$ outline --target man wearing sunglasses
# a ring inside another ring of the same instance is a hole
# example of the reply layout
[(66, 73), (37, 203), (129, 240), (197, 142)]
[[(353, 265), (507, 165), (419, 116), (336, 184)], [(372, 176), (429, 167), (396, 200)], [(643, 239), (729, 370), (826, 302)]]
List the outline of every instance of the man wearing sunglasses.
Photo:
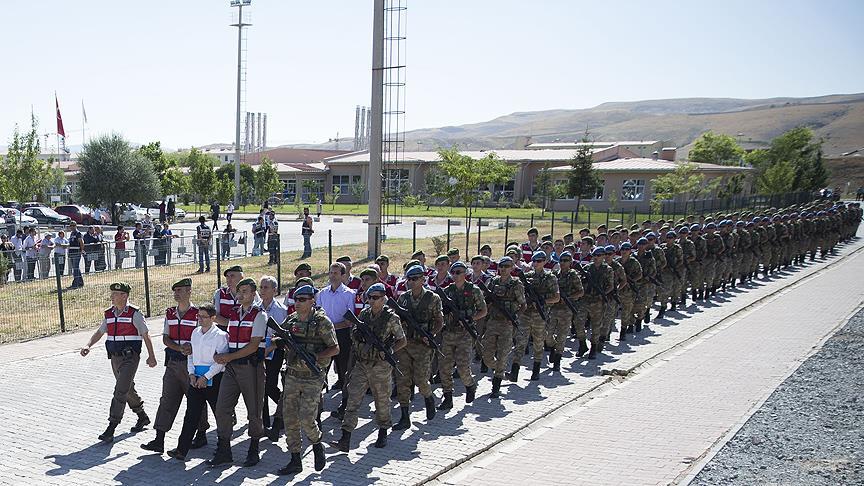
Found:
[(476, 387), (470, 367), (473, 341), (471, 336), (458, 319), (467, 318), (474, 322), (481, 320), (487, 315), (486, 304), (481, 290), (470, 282), (466, 282), (467, 272), (467, 266), (460, 260), (451, 265), (449, 273), (454, 283), (443, 290), (452, 300), (456, 308), (447, 317), (442, 335), (443, 339), (442, 351), (444, 355), (439, 361), (439, 370), (444, 398), (438, 409), (443, 410), (451, 409), (453, 405), (452, 398), (454, 388), (453, 377), (454, 364), (466, 389), (465, 402), (470, 403), (475, 399)]
[[(375, 447), (380, 449), (387, 446), (387, 431), (392, 425), (390, 410), (390, 395), (392, 388), (392, 369), (383, 356), (371, 343), (367, 343), (361, 331), (355, 328), (352, 332), (352, 344), (355, 363), (350, 373), (345, 391), (348, 397), (342, 425), (342, 434), (338, 442), (333, 443), (334, 447), (343, 452), (349, 452), (352, 431), (356, 428), (358, 418), (357, 413), (367, 389), (371, 389), (375, 406), (376, 423), (379, 429)], [(386, 287), (380, 283), (375, 283), (365, 292), (370, 305), (363, 309), (358, 317), (382, 343), (393, 343), (392, 351), (397, 352), (406, 345), (406, 339), (399, 317), (391, 310), (385, 306), (386, 298)]]
[[(402, 324), (407, 340), (407, 345), (396, 353), (402, 375), (397, 376), (397, 393), (401, 414), (399, 422), (394, 426), (394, 430), (403, 430), (410, 428), (410, 402), (413, 386), (416, 385), (424, 399), (427, 420), (431, 420), (436, 414), (434, 398), (429, 380), (433, 351), (425, 337), (404, 320)], [(423, 286), (425, 270), (419, 265), (413, 265), (406, 270), (405, 281), (408, 290), (399, 296), (398, 301), (399, 306), (406, 309), (418, 325), (422, 326), (434, 336), (440, 332), (444, 324), (440, 297)]]
[[(500, 384), (504, 377), (508, 358), (513, 342), (513, 326), (509, 319), (495, 306), (490, 306), (489, 318), (482, 338), (484, 362), (493, 370), (492, 391), (490, 398), (499, 398)], [(524, 312), (526, 305), (524, 286), (520, 280), (512, 277), (512, 270), (514, 266), (514, 259), (509, 256), (505, 256), (497, 263), (498, 273), (489, 283), (489, 290), (495, 297), (513, 316), (517, 316)], [(518, 371), (518, 362), (516, 367)]]

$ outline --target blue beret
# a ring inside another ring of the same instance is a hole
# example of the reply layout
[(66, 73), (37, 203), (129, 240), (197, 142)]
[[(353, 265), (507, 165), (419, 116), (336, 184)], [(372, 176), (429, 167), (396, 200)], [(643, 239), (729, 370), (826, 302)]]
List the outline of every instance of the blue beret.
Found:
[(736, 227), (739, 226), (745, 226), (745, 222), (743, 221), (739, 221), (736, 223)]
[(713, 223), (708, 223), (705, 227), (706, 231), (708, 229), (716, 229), (716, 225), (712, 222)]
[(604, 249), (606, 254), (614, 254), (616, 250), (615, 246), (610, 244), (611, 245), (606, 245)]
[[(366, 290), (365, 294), (367, 297), (370, 293), (374, 292), (377, 292), (386, 293), (386, 289), (383, 283), (378, 282), (372, 285)], [(296, 296), (296, 291), (295, 294)]]
[(508, 256), (504, 256), (498, 261), (498, 265), (508, 264), (512, 265), (514, 262), (512, 258)]
[(537, 251), (533, 253), (532, 257), (532, 261), (536, 262), (537, 261), (546, 260), (547, 258), (546, 253), (542, 251)]
[(817, 216), (824, 216), (825, 214), (825, 212), (823, 211), (818, 211), (817, 214)]
[(592, 256), (604, 256), (605, 254), (605, 249), (601, 247), (596, 247), (592, 252)]
[(685, 233), (683, 234), (689, 233), (689, 230), (687, 226), (685, 225), (678, 230), (679, 233)]
[(636, 242), (637, 246), (643, 245), (647, 245), (648, 244), (648, 240), (644, 237), (640, 237)]
[(461, 261), (455, 261), (450, 267), (449, 272), (451, 272), (452, 273), (455, 269), (460, 268), (467, 269), (467, 267), (465, 263)]
[(666, 233), (666, 237), (669, 238), (673, 238), (677, 237), (677, 235), (675, 231), (670, 231)]
[(649, 240), (654, 239), (656, 239), (656, 234), (653, 232), (649, 232), (646, 236), (645, 234), (645, 238)]
[(413, 265), (407, 269), (405, 273), (405, 277), (410, 277), (416, 275), (421, 275), (425, 274), (425, 272), (422, 266), (418, 265)]
[(757, 216), (758, 217), (754, 217), (752, 220), (753, 223), (759, 223), (761, 222), (761, 218)]
[(690, 228), (691, 231), (700, 231), (702, 228), (700, 224), (692, 224)]
[(315, 296), (315, 288), (310, 285), (304, 285), (297, 288), (294, 292), (294, 296), (306, 295)]
[(620, 248), (622, 251), (627, 250), (631, 250), (632, 248), (632, 247), (631, 243), (627, 242), (623, 242), (625, 243), (622, 243)]
[(563, 251), (559, 257), (559, 261), (562, 259), (566, 258), (572, 260), (573, 256), (572, 256), (571, 252), (567, 251)]

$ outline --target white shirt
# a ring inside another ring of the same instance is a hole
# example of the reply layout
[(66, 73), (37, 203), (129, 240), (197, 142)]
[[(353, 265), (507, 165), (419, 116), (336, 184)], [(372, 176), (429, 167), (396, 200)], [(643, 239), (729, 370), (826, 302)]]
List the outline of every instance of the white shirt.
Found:
[(229, 204), (226, 211), (228, 213), (233, 213), (234, 211), (234, 207), (233, 203), (229, 203)]
[(69, 241), (66, 238), (57, 236), (59, 237), (55, 237), (53, 241), (55, 246), (55, 254), (60, 255), (64, 255), (66, 254)]
[(14, 248), (19, 255), (22, 250), (23, 250), (24, 246), (24, 239), (20, 238), (16, 235), (17, 236), (12, 236), (9, 240), (9, 242), (13, 244)]
[(41, 245), (39, 250), (40, 256), (48, 258), (54, 245), (52, 240), (47, 237), (40, 241)]
[(214, 322), (205, 334), (200, 326), (193, 330), (191, 337), (192, 354), (187, 359), (187, 370), (190, 375), (195, 374), (195, 366), (210, 366), (209, 371), (204, 376), (209, 380), (219, 373), (223, 371), (225, 365), (214, 362), (214, 354), (223, 354), (228, 352), (228, 334), (217, 327)]
[(29, 258), (36, 258), (36, 240), (31, 236), (27, 236), (24, 241), (25, 256)]

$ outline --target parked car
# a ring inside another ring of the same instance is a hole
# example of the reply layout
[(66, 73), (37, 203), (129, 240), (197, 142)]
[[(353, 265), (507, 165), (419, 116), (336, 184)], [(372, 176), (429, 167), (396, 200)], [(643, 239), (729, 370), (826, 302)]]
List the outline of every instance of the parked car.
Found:
[(55, 211), (61, 215), (67, 216), (77, 223), (79, 224), (88, 225), (96, 224), (96, 221), (90, 209), (84, 206), (68, 204), (70, 205), (63, 205), (55, 207)]
[[(147, 205), (146, 210), (153, 220), (158, 221), (159, 219), (159, 207), (162, 201), (154, 201)], [(185, 219), (186, 215), (185, 211), (179, 208), (175, 207), (175, 219), (180, 220)]]
[(19, 210), (23, 210), (28, 208), (37, 207), (45, 207), (47, 206), (43, 203), (39, 202), (28, 202), (21, 204), (18, 208)]
[(68, 225), (71, 221), (71, 217), (62, 215), (52, 209), (45, 207), (29, 207), (23, 211), (25, 215), (34, 218), (39, 224), (48, 225)]
[(133, 205), (124, 205), (121, 207), (125, 207), (125, 210), (121, 210), (119, 217), (120, 223), (125, 224), (134, 224), (135, 222), (142, 221), (147, 211), (139, 206)]
[(14, 215), (16, 223), (17, 224), (22, 227), (26, 227), (26, 228), (38, 226), (38, 221), (34, 218), (25, 214), (23, 214), (18, 210), (14, 208), (0, 207), (0, 212)]

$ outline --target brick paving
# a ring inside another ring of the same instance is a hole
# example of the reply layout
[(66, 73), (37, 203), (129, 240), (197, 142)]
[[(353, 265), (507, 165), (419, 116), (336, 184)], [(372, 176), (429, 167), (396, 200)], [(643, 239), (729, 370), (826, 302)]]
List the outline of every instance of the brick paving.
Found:
[[(565, 352), (560, 376), (544, 370), (541, 382), (529, 382), (524, 372), (517, 384), (504, 384), (501, 401), (489, 401), (490, 379), (481, 378), (476, 402), (464, 405), (464, 389), (458, 383), (454, 409), (424, 424), (421, 399), (414, 400), (414, 425), (409, 431), (393, 432), (387, 449), (372, 449), (376, 433), (367, 397), (350, 454), (336, 454), (328, 447), (328, 467), (320, 474), (313, 471), (308, 448), (304, 460), (305, 471), (294, 479), (300, 484), (413, 484), (432, 479), (468, 460), (451, 473), (472, 475), (471, 481), (530, 484), (555, 482), (563, 469), (593, 462), (596, 482), (609, 483), (604, 470), (622, 470), (622, 482), (667, 481), (681, 473), (680, 468), (660, 467), (663, 458), (694, 461), (741, 417), (740, 408), (750, 409), (769, 388), (762, 378), (781, 380), (790, 369), (789, 359), (759, 360), (766, 349), (781, 357), (804, 352), (837, 322), (828, 318), (862, 296), (862, 288), (853, 282), (846, 286), (821, 284), (849, 278), (860, 270), (864, 257), (854, 256), (801, 286), (783, 291), (770, 305), (782, 298), (783, 321), (763, 313), (758, 321), (727, 317), (832, 264), (838, 257), (786, 273), (784, 278), (757, 282), (746, 289), (733, 289), (724, 305), (693, 305), (649, 326), (637, 339), (618, 344), (614, 339), (609, 354), (592, 363)], [(76, 352), (88, 337), (86, 332), (3, 346), (0, 361), (0, 408), (6, 413), (0, 429), (0, 484), (190, 484), (204, 481), (222, 484), (284, 484), (287, 480), (273, 474), (290, 459), (283, 444), (263, 443), (261, 464), (253, 468), (208, 469), (203, 461), (211, 456), (216, 432), (211, 429), (208, 448), (192, 452), (188, 463), (181, 464), (167, 457), (147, 454), (138, 446), (154, 437), (152, 429), (136, 435), (121, 433), (111, 445), (100, 444), (95, 437), (104, 429), (113, 381), (107, 361), (98, 351), (83, 359)], [(142, 364), (135, 382), (151, 418), (155, 415), (160, 393), (162, 366), (151, 370)], [(581, 420), (594, 414), (594, 404), (608, 403), (635, 390), (645, 403), (621, 403), (607, 416), (590, 421)], [(545, 419), (561, 417), (580, 426), (554, 441)], [(678, 391), (697, 380), (707, 390), (724, 389), (722, 396), (701, 397)], [(244, 426), (234, 433), (235, 459), (243, 459), (247, 442)], [(612, 369), (633, 370), (652, 358), (652, 363), (618, 385), (619, 378), (607, 375)], [(573, 406), (573, 402), (596, 388), (609, 396)], [(338, 422), (324, 420), (325, 440), (338, 438)], [(804, 311), (823, 309), (826, 315), (815, 327)], [(173, 448), (184, 408), (165, 442)], [(728, 361), (725, 353), (741, 348), (748, 350), (737, 362)], [(704, 417), (707, 411), (712, 424), (696, 427), (682, 426)], [(490, 459), (511, 461), (506, 467), (482, 468)], [(860, 240), (840, 250), (841, 257), (862, 246)], [(128, 413), (118, 432), (128, 431), (134, 420)], [(629, 466), (623, 455), (641, 457), (637, 466)], [(550, 450), (567, 450), (566, 458), (549, 455)], [(242, 426), (245, 413), (241, 401), (237, 411)], [(326, 410), (337, 406), (328, 392)], [(631, 426), (621, 427), (615, 421), (623, 417)], [(543, 451), (522, 448), (543, 443)], [(518, 446), (516, 455), (498, 454)], [(753, 316), (770, 304), (747, 311)], [(439, 480), (464, 484), (463, 479), (448, 480), (446, 475)], [(650, 451), (636, 440), (654, 443)], [(717, 326), (695, 340), (691, 339), (712, 326)], [(726, 383), (731, 376), (741, 390)], [(663, 383), (675, 383), (674, 394)], [(591, 426), (602, 432), (586, 434)], [(588, 445), (602, 440), (604, 447)], [(621, 433), (636, 430), (635, 437)], [(777, 368), (762, 368), (773, 362)]]

